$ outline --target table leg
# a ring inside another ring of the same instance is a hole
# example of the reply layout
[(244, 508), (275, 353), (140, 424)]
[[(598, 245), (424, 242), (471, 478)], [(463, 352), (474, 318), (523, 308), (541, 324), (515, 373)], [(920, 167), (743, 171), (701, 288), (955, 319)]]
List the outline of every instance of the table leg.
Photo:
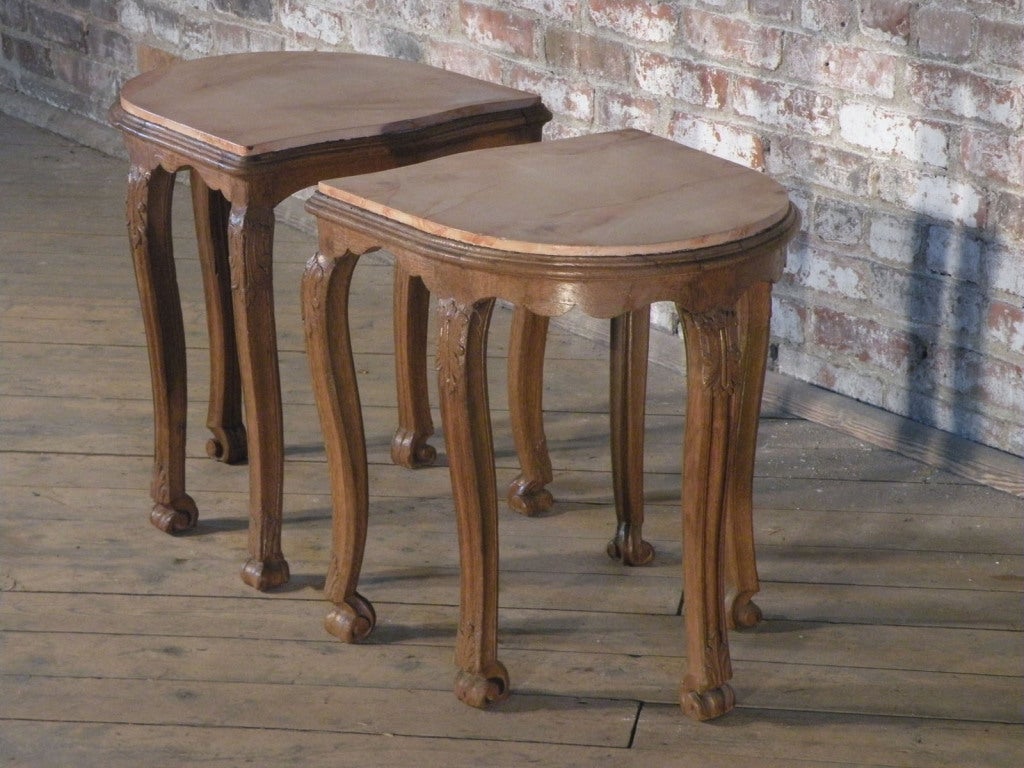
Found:
[(509, 696), (509, 673), (497, 658), (498, 551), (497, 499), (494, 459), (486, 376), (486, 335), (495, 300), (488, 299), (466, 304), (446, 298), (438, 306), (438, 369), (441, 412), (458, 525), (460, 560), (460, 613), (456, 652), (457, 675), (455, 685), (456, 696), (468, 704), (479, 708)]
[(734, 309), (721, 309), (693, 314), (680, 307), (686, 344), (687, 372), (687, 409), (683, 456), (683, 528), (684, 600), (688, 669), (681, 683), (681, 706), (687, 715), (699, 720), (713, 719), (731, 710), (736, 700), (728, 681), (732, 676), (724, 606), (723, 549), (729, 473), (736, 467), (737, 429), (741, 382), (740, 350), (737, 314)]
[(348, 301), (352, 274), (359, 257), (349, 251), (336, 258), (320, 252), (308, 262), (302, 281), (302, 303), (306, 342), (314, 390), (324, 435), (330, 475), (333, 509), (331, 555), (325, 588), (326, 597), (336, 605), (325, 619), (325, 628), (346, 643), (364, 639), (373, 629), (376, 619), (372, 604), (356, 592), (366, 543), (368, 508), (367, 460), (361, 407), (350, 339)]
[(510, 507), (524, 515), (533, 516), (548, 510), (553, 503), (552, 495), (545, 487), (553, 478), (543, 422), (543, 381), (544, 359), (549, 318), (535, 314), (517, 305), (513, 312), (508, 358), (508, 399), (512, 432), (522, 472), (508, 486), (507, 500)]
[(272, 287), (272, 252), (274, 225), (273, 206), (233, 202), (228, 225), (229, 253), (236, 332), (245, 411), (249, 424), (249, 465), (250, 493), (249, 558), (242, 571), (242, 579), (251, 586), (264, 591), (288, 581), (289, 569), (281, 550), (284, 451), (281, 396)]
[(612, 472), (617, 522), (616, 535), (608, 544), (607, 551), (610, 557), (621, 560), (624, 564), (637, 566), (651, 563), (655, 554), (653, 547), (642, 539), (644, 512), (644, 489), (643, 485), (645, 410), (650, 318), (649, 306), (611, 319), (610, 411)]
[(151, 522), (159, 529), (171, 533), (193, 528), (198, 521), (198, 511), (194, 501), (185, 491), (185, 456), (187, 392), (184, 329), (172, 247), (171, 216), (174, 175), (154, 163), (135, 161), (128, 174), (126, 209), (128, 230), (146, 336), (152, 383), (154, 415), (154, 461), (151, 490), (154, 506), (151, 512)]
[(407, 468), (417, 468), (432, 465), (436, 459), (436, 449), (426, 442), (434, 430), (430, 412), (427, 383), (426, 350), (430, 294), (420, 278), (410, 275), (396, 263), (395, 270), (393, 300), (394, 343), (399, 424), (392, 442), (391, 453), (393, 462)]
[(199, 257), (202, 270), (210, 350), (210, 388), (207, 426), (213, 434), (206, 446), (208, 456), (229, 464), (237, 464), (247, 459), (246, 434), (242, 416), (241, 386), (236, 345), (229, 270), (227, 232), (230, 204), (219, 191), (211, 190), (196, 171), (191, 172), (191, 187)]
[(725, 559), (727, 579), (726, 604), (727, 621), (730, 628), (753, 627), (762, 620), (762, 611), (751, 599), (760, 590), (753, 530), (753, 482), (757, 435), (768, 351), (772, 284), (767, 282), (754, 285), (742, 298), (738, 305), (740, 333), (742, 343), (741, 384), (735, 463), (729, 477), (727, 492), (727, 528)]

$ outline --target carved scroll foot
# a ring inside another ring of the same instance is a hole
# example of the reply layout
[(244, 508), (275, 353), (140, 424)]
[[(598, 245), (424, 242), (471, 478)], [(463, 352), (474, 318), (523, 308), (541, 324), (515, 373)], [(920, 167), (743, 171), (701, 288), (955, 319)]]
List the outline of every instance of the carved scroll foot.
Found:
[(456, 676), (454, 689), (459, 700), (476, 708), (485, 708), (490, 704), (506, 700), (510, 694), (510, 684), (508, 672), (503, 664), (499, 661), (494, 661), (485, 671), (479, 672), (459, 671)]
[(393, 463), (411, 470), (433, 465), (436, 461), (437, 453), (435, 448), (427, 443), (429, 435), (411, 431), (400, 427), (396, 432), (391, 445), (391, 455)]
[(263, 560), (249, 559), (244, 566), (241, 573), (242, 580), (248, 585), (260, 591), (266, 591), (286, 583), (290, 576), (288, 562), (282, 557)]
[(727, 597), (726, 604), (726, 616), (729, 629), (751, 628), (756, 626), (762, 621), (763, 617), (761, 609), (752, 599), (752, 594), (739, 594)]
[(197, 505), (191, 497), (186, 494), (167, 504), (159, 503), (155, 504), (150, 514), (151, 523), (161, 531), (171, 534), (183, 532), (194, 528), (198, 521), (198, 512)]
[(683, 691), (681, 695), (681, 707), (686, 716), (699, 721), (707, 721), (721, 716), (732, 710), (735, 705), (735, 695), (730, 685), (723, 684), (719, 687), (703, 691)]
[(638, 531), (634, 532), (627, 524), (620, 524), (613, 539), (609, 543), (606, 550), (608, 555), (613, 559), (621, 561), (626, 566), (642, 566), (650, 564), (655, 556), (655, 549), (651, 544), (641, 538)]
[(548, 511), (554, 503), (554, 499), (551, 493), (540, 483), (526, 478), (521, 475), (510, 483), (507, 496), (507, 502), (511, 509), (527, 517), (533, 517)]
[(248, 453), (247, 435), (244, 425), (239, 425), (234, 427), (212, 428), (213, 437), (209, 438), (206, 444), (206, 452), (209, 457), (227, 464), (238, 464), (246, 461)]
[(371, 633), (376, 623), (376, 615), (372, 604), (360, 594), (355, 593), (336, 606), (327, 615), (324, 621), (324, 626), (327, 632), (346, 643), (355, 643), (363, 640)]

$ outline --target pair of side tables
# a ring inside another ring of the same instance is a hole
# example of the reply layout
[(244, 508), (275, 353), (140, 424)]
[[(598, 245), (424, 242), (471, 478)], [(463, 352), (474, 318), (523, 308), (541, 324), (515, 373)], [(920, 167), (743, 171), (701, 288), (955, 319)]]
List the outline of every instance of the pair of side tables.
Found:
[(369, 495), (364, 434), (347, 318), (350, 279), (360, 255), (383, 247), (395, 256), (395, 331), (399, 425), (392, 448), (396, 462), (413, 467), (434, 461), (426, 383), (426, 321), (431, 293), (437, 298), (439, 399), (457, 518), (461, 569), (456, 694), (478, 707), (509, 696), (509, 675), (497, 657), (498, 507), (485, 366), (488, 325), (495, 299), (515, 305), (509, 369), (511, 419), (523, 472), (509, 490), (513, 506), (529, 514), (550, 505), (551, 468), (543, 438), (540, 384), (547, 320), (575, 308), (612, 322), (611, 427), (617, 525), (608, 553), (632, 565), (649, 561), (654, 552), (643, 539), (643, 426), (649, 304), (658, 300), (677, 303), (686, 341), (687, 420), (683, 442), (683, 546), (687, 667), (680, 700), (687, 715), (702, 720), (722, 715), (734, 706), (727, 630), (760, 621), (751, 516), (754, 453), (767, 347), (772, 284), (779, 278), (798, 218), (783, 188), (762, 174), (635, 130), (538, 143), (550, 114), (537, 96), (419, 64), (356, 54), (279, 52), (212, 57), (156, 69), (126, 83), (110, 117), (124, 135), (130, 158), (126, 215), (148, 345), (154, 400), (155, 442), (151, 521), (167, 533), (195, 527), (199, 512), (185, 488), (186, 379), (183, 323), (171, 247), (170, 208), (175, 174), (190, 169), (211, 348), (210, 456), (231, 463), (248, 459), (250, 483), (249, 557), (242, 578), (260, 590), (286, 582), (289, 568), (281, 550), (283, 438), (272, 285), (273, 208), (287, 195), (320, 182), (306, 208), (319, 219), (319, 251), (308, 263), (302, 286), (307, 347), (328, 457), (334, 512), (332, 555), (325, 591), (335, 606), (325, 622), (329, 631), (347, 641), (363, 639), (376, 623), (372, 604), (357, 591), (366, 534)]

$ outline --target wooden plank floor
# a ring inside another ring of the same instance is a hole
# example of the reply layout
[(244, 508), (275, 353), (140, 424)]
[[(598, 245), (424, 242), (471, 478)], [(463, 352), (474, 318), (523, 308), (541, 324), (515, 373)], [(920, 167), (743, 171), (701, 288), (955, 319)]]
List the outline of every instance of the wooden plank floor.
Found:
[[(280, 226), (277, 235), (277, 287), (287, 444), (285, 545), (294, 580), (275, 594), (256, 594), (238, 579), (246, 544), (246, 470), (205, 459), (206, 330), (188, 206), (178, 206), (176, 240), (190, 354), (189, 488), (200, 506), (201, 524), (193, 535), (166, 537), (148, 523), (151, 423), (147, 359), (123, 223), (124, 164), (0, 114), (0, 765), (99, 767), (158, 765), (449, 766), (471, 765), (622, 766), (1018, 766), (1024, 764), (1022, 616), (1024, 501), (803, 421), (769, 413), (763, 418), (756, 484), (756, 521), (765, 623), (732, 639), (738, 709), (713, 725), (685, 721), (676, 705), (682, 657), (678, 477), (682, 400), (675, 374), (651, 370), (647, 447), (648, 535), (659, 551), (653, 567), (623, 570), (602, 553), (613, 522), (606, 423), (606, 352), (598, 344), (555, 330), (550, 341), (546, 390), (557, 508), (541, 520), (502, 514), (501, 649), (515, 688), (511, 701), (486, 713), (465, 708), (452, 695), (458, 560), (445, 465), (410, 473), (388, 463), (388, 443), (394, 422), (389, 306), (391, 268), (383, 255), (367, 257), (357, 273), (355, 333), (371, 460), (372, 517), (363, 586), (381, 620), (370, 643), (341, 645), (320, 629), (330, 519), (326, 467), (302, 344), (297, 281), (315, 243), (310, 235)], [(502, 385), (508, 311), (497, 311), (493, 330), (491, 377), (501, 484), (515, 472)]]

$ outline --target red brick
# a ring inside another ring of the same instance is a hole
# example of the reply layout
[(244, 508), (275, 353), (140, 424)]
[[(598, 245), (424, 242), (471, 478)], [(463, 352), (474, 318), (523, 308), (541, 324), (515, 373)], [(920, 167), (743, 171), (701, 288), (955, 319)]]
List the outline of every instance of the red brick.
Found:
[(527, 18), (490, 7), (463, 1), (460, 5), (460, 16), (463, 30), (469, 39), (492, 49), (531, 58), (534, 54), (534, 22)]
[(908, 91), (916, 102), (927, 109), (1006, 126), (1012, 129), (1020, 128), (1024, 119), (1024, 91), (1018, 86), (949, 66), (919, 62), (908, 64)]
[[(563, 22), (569, 22), (573, 20), (580, 4), (578, 0), (507, 0), (502, 4), (518, 9), (536, 13), (546, 21), (553, 20)], [(435, 5), (444, 5), (434, 0)], [(424, 0), (429, 3), (433, 0)]]
[(741, 62), (745, 64), (767, 70), (776, 70), (782, 59), (783, 34), (781, 30), (747, 22), (741, 19), (724, 16), (689, 8), (683, 15), (683, 36), (688, 46), (710, 56)]
[(1019, 272), (1022, 276), (1019, 281), (1024, 285), (1024, 269), (1020, 269), (1021, 249), (1024, 245), (1024, 195), (1019, 191), (993, 191), (991, 195), (992, 201), (992, 214), (991, 218), (993, 234), (1018, 244), (1017, 255), (1015, 259)]
[(974, 35), (974, 14), (963, 10), (936, 6), (929, 6), (919, 10), (915, 22), (919, 50), (922, 54), (934, 56), (953, 61), (963, 61), (972, 54)]
[(903, 0), (863, 0), (861, 4), (860, 25), (865, 32), (889, 41), (907, 43), (910, 33), (910, 15), (914, 3)]
[(798, 136), (785, 136), (773, 139), (771, 151), (768, 158), (768, 173), (779, 176), (791, 176), (799, 186), (816, 185), (859, 197), (867, 197), (873, 194), (873, 182), (874, 164), (871, 158), (810, 141)]
[(909, 332), (884, 326), (876, 321), (837, 311), (830, 308), (815, 307), (812, 314), (814, 344), (833, 353), (853, 357), (861, 363), (876, 366), (895, 373), (904, 373), (926, 353), (926, 343)]
[(666, 3), (652, 3), (645, 0), (590, 0), (589, 11), (591, 19), (596, 26), (607, 29), (636, 40), (647, 42), (667, 42), (674, 38), (678, 25), (678, 14), (674, 4)]
[(966, 170), (974, 175), (1005, 184), (1024, 188), (1024, 137), (1019, 133), (1007, 136), (1005, 132), (999, 132), (976, 129), (964, 129), (962, 133), (961, 150), (962, 161)]
[(218, 10), (235, 15), (240, 18), (268, 22), (274, 19), (274, 0), (213, 0), (213, 6)]
[(659, 96), (666, 96), (692, 104), (717, 109), (725, 104), (729, 78), (725, 72), (697, 63), (654, 52), (637, 51), (634, 60), (635, 78), (640, 89)]
[(817, 35), (790, 35), (787, 41), (785, 53), (785, 71), (798, 81), (818, 85), (822, 85), (885, 98), (892, 98), (895, 93), (897, 58), (888, 53), (820, 40)]
[(750, 7), (750, 11), (757, 16), (775, 21), (788, 22), (792, 21), (797, 4), (789, 0), (751, 0)]
[(4, 58), (18, 65), (23, 70), (45, 78), (53, 78), (54, 72), (50, 50), (34, 42), (2, 33), (2, 48)]

